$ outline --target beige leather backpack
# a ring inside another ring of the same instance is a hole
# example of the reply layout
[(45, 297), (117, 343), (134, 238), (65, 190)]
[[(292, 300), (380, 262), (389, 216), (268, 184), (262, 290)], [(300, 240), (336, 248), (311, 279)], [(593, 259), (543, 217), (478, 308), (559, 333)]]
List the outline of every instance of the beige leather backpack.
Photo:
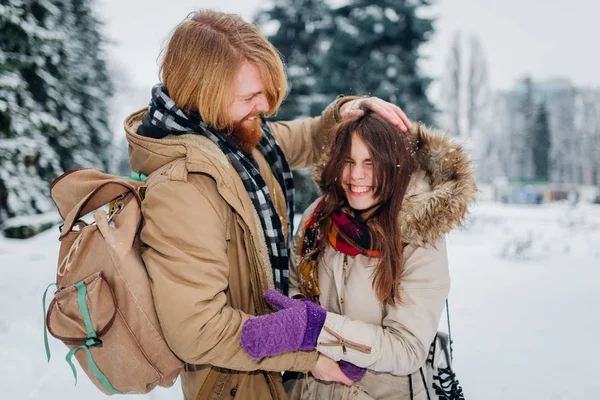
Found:
[[(65, 173), (53, 182), (50, 189), (52, 197), (64, 222), (59, 238), (60, 244), (56, 283), (57, 290), (46, 314), (45, 342), (48, 361), (50, 357), (46, 331), (69, 347), (67, 359), (77, 380), (76, 370), (70, 359), (74, 356), (93, 383), (106, 394), (147, 393), (157, 386), (169, 387), (173, 385), (183, 364), (170, 350), (164, 338), (155, 309), (149, 279), (140, 254), (139, 232), (142, 224), (141, 206), (148, 181), (129, 179), (108, 174), (96, 169), (80, 169)], [(86, 222), (81, 218), (93, 212), (93, 217)]]

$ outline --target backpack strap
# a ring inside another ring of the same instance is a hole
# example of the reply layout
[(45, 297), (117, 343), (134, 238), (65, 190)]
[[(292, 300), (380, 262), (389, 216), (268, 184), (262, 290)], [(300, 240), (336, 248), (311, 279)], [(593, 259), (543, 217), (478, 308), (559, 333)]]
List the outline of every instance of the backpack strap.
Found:
[(453, 356), (452, 342), (451, 327), (450, 319), (449, 306), (449, 302), (447, 297), (446, 299), (446, 309), (448, 328), (449, 347), (450, 351), (450, 359), (452, 362)]
[(77, 298), (79, 309), (83, 318), (88, 337), (84, 345), (80, 345), (72, 348), (66, 356), (66, 361), (70, 366), (75, 379), (75, 383), (77, 383), (77, 372), (75, 367), (72, 362), (73, 355), (80, 349), (86, 351), (88, 362), (95, 376), (102, 384), (107, 391), (112, 394), (124, 394), (113, 387), (107, 378), (97, 366), (89, 349), (91, 347), (102, 347), (102, 341), (98, 338), (91, 321), (91, 317), (89, 311), (86, 301), (87, 288), (84, 282), (81, 281), (75, 284), (78, 294), (78, 298)]

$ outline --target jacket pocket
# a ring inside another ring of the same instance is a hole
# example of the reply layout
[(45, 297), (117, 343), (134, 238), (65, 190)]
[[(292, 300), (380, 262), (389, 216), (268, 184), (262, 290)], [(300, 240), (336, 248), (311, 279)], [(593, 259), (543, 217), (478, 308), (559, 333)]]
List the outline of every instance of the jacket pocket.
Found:
[(411, 385), (412, 387), (412, 394), (415, 399), (423, 394), (424, 385), (421, 379), (419, 371), (409, 376), (396, 376), (391, 374), (375, 372), (369, 370), (365, 376), (358, 382), (359, 386), (365, 390), (369, 395), (376, 399), (386, 400), (399, 399), (411, 399)]

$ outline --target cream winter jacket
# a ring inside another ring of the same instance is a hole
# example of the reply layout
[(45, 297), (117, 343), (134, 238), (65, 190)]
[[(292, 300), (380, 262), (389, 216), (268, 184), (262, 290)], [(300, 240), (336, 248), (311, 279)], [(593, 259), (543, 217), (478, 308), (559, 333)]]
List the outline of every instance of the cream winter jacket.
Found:
[[(463, 220), (469, 202), (474, 198), (475, 186), (468, 158), (459, 146), (423, 127), (417, 125), (412, 131), (419, 136), (419, 158), (422, 169), (412, 176), (399, 221), (407, 244), (403, 253), (404, 261), (400, 284), (400, 304), (395, 307), (380, 304), (372, 286), (373, 270), (378, 260), (361, 255), (350, 257), (328, 246), (319, 260), (318, 273), (321, 305), (328, 311), (325, 326), (318, 340), (318, 351), (337, 361), (344, 360), (368, 369), (366, 375), (351, 387), (318, 381), (311, 377), (286, 385), (291, 398), (313, 399), (428, 399), (420, 371), (425, 364), (429, 349), (436, 332), (450, 286), (446, 246), (444, 235)], [(290, 296), (298, 294), (297, 254), (290, 272)], [(304, 214), (303, 221), (313, 213), (316, 202)], [(300, 228), (295, 238), (297, 243), (303, 236)]]

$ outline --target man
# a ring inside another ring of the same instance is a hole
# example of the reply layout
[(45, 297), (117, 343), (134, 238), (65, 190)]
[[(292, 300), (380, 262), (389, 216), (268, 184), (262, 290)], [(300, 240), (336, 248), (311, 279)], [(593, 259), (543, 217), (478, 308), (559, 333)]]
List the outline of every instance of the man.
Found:
[(156, 309), (167, 341), (172, 349), (186, 364), (181, 375), (183, 392), (187, 400), (228, 398), (236, 395), (245, 399), (286, 399), (279, 371), (311, 371), (318, 379), (351, 383), (333, 361), (312, 351), (297, 351), (258, 360), (250, 358), (240, 346), (240, 333), (243, 323), (252, 317), (270, 312), (261, 295), (271, 286), (287, 294), (287, 241), (291, 233), (293, 184), (289, 168), (308, 168), (328, 149), (331, 127), (343, 117), (356, 115), (362, 102), (404, 129), (411, 124), (399, 108), (376, 98), (341, 98), (328, 107), (320, 117), (284, 123), (264, 123), (261, 116), (276, 113), (287, 91), (286, 77), (279, 54), (254, 26), (235, 15), (207, 11), (193, 13), (175, 29), (165, 51), (161, 66), (162, 84), (153, 87), (150, 108), (132, 114), (125, 123), (130, 149), (130, 162), (133, 170), (148, 175), (152, 174), (143, 204), (144, 224), (141, 234), (144, 261), (151, 280)]

